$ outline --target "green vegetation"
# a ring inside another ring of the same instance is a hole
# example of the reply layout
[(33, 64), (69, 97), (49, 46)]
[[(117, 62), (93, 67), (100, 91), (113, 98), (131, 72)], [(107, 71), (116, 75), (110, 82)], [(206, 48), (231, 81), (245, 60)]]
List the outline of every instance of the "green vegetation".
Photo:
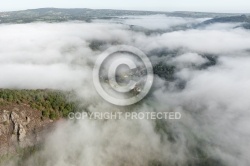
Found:
[(170, 81), (173, 80), (174, 80), (174, 76), (175, 68), (174, 66), (170, 66), (165, 64), (161, 62), (161, 63), (158, 64), (153, 67), (154, 74), (158, 75), (160, 77)]
[(42, 117), (47, 117), (51, 119), (56, 119), (60, 117), (67, 117), (70, 112), (75, 112), (77, 108), (77, 106), (76, 102), (69, 101), (68, 99), (73, 97), (74, 96), (73, 92), (65, 92), (53, 90), (18, 90), (0, 89), (0, 106), (6, 106), (12, 104), (19, 104), (17, 105), (24, 104), (29, 105), (32, 109), (36, 109), (42, 112)]

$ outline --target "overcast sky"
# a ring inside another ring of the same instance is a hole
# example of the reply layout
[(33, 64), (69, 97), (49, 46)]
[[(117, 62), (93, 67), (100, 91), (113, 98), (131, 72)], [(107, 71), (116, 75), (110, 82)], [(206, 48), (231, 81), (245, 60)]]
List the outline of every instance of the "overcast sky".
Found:
[(200, 11), (223, 12), (250, 12), (250, 0), (125, 0), (127, 1), (121, 0), (42, 0), (38, 1), (30, 0), (0, 0), (0, 10), (3, 11), (16, 10), (36, 8), (52, 7), (63, 8), (82, 8), (105, 9), (134, 9), (139, 10), (172, 11)]

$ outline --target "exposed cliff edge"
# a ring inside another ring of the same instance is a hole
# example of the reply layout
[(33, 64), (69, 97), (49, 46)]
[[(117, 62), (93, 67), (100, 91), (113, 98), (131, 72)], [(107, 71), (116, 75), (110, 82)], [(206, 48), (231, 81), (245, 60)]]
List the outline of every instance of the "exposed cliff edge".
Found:
[(47, 134), (53, 127), (58, 120), (63, 118), (63, 117), (67, 118), (68, 114), (76, 109), (76, 104), (68, 99), (70, 98), (74, 98), (70, 92), (65, 93), (65, 92), (54, 90), (20, 90), (0, 89), (0, 164), (1, 162), (1, 156), (6, 155), (19, 154), (20, 149), (32, 147), (39, 144), (43, 141)]
[(19, 148), (23, 148), (36, 145), (40, 142), (46, 134), (45, 134), (52, 125), (54, 121), (47, 118), (42, 117), (41, 111), (33, 109), (28, 105), (21, 104), (19, 105), (8, 105), (0, 108), (0, 155), (9, 154), (15, 153)]

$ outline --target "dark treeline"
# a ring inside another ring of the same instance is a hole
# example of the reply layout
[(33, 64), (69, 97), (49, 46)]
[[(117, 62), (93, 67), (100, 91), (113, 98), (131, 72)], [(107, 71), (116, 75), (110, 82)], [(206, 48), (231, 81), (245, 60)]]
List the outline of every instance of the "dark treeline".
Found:
[(69, 98), (73, 96), (75, 94), (72, 92), (65, 92), (54, 90), (16, 90), (4, 89), (0, 89), (0, 106), (4, 106), (14, 104), (26, 104), (28, 105), (33, 109), (41, 110), (43, 117), (47, 117), (51, 119), (56, 119), (60, 117), (67, 117), (67, 116), (70, 112), (74, 112), (77, 109), (76, 102), (69, 101)]

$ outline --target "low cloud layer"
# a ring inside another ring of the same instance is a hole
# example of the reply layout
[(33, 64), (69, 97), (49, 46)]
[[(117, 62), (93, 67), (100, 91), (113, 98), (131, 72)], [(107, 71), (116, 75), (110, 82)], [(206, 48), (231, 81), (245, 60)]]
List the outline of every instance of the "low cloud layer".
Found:
[[(77, 91), (78, 96), (86, 106), (85, 111), (129, 111), (144, 112), (148, 111), (163, 112), (177, 111), (182, 113), (182, 120), (130, 120), (126, 119), (102, 121), (90, 120), (85, 119), (74, 122), (69, 121), (59, 124), (55, 131), (48, 136), (42, 149), (25, 161), (25, 165), (62, 166), (85, 165), (93, 166), (100, 165), (155, 165), (159, 164), (166, 165), (206, 165), (248, 166), (250, 162), (249, 158), (250, 116), (250, 105), (249, 101), (250, 95), (250, 59), (249, 55), (250, 43), (250, 32), (246, 30), (225, 28), (221, 26), (210, 28), (171, 32), (163, 34), (145, 35), (144, 33), (131, 31), (127, 25), (96, 23), (69, 22), (71, 23), (38, 23), (14, 25), (0, 25), (0, 88), (33, 89), (41, 89), (48, 88), (66, 90), (72, 89)], [(92, 79), (92, 70), (95, 60), (100, 53), (110, 46), (118, 44), (125, 44), (137, 47), (146, 53), (155, 65), (160, 62), (175, 66), (174, 80), (168, 80), (156, 75), (156, 80), (151, 94), (139, 104), (128, 108), (119, 108), (107, 103), (99, 97), (93, 86)], [(207, 65), (211, 57), (215, 59), (215, 63)], [(93, 49), (93, 42), (102, 43)], [(181, 89), (178, 85), (181, 79), (184, 85)], [(14, 161), (9, 165), (15, 165)], [(175, 21), (179, 23), (179, 18)]]

